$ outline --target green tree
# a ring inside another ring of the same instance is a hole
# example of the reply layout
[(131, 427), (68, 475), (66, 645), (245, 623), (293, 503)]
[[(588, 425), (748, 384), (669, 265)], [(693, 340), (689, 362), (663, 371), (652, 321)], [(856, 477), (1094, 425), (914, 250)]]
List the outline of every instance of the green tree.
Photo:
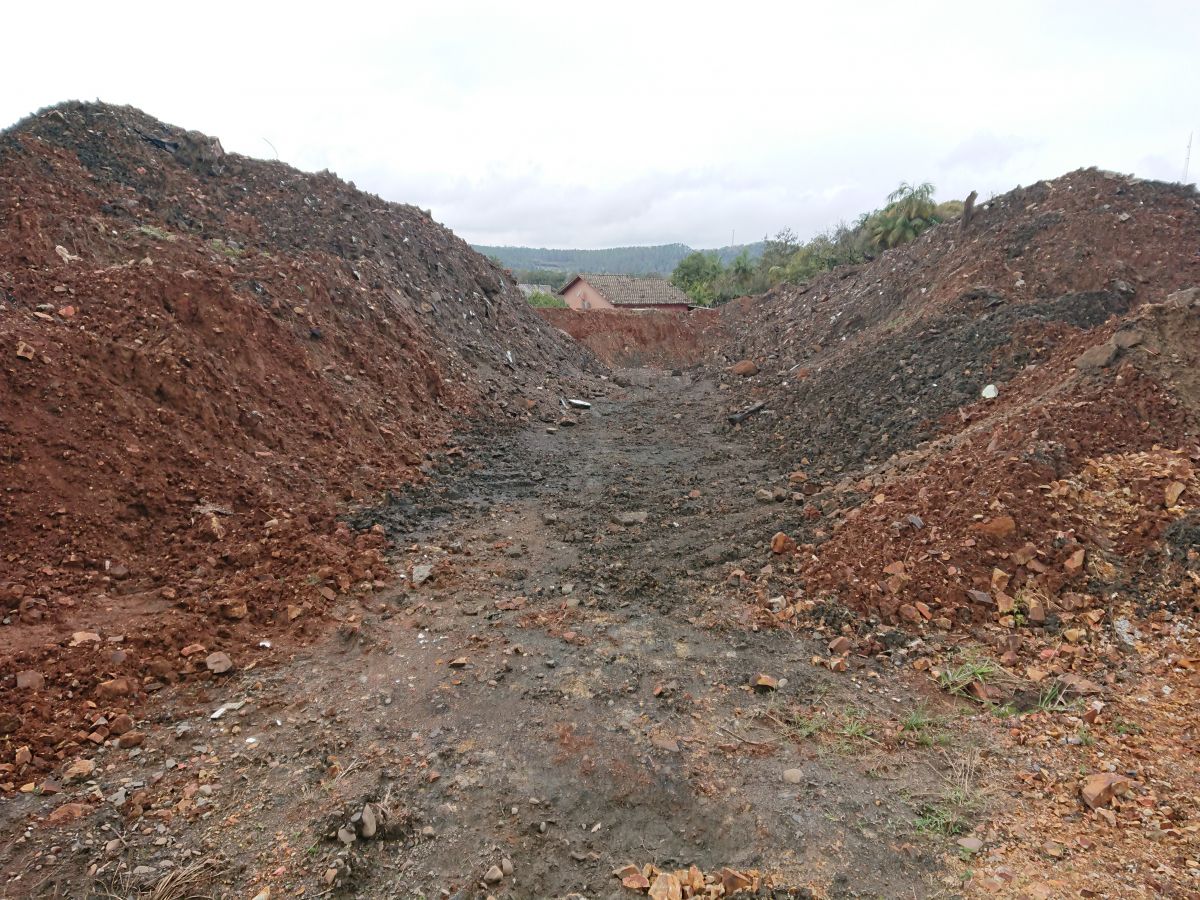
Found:
[(782, 267), (801, 246), (799, 239), (791, 228), (783, 228), (771, 239), (764, 239), (764, 250), (761, 258), (764, 269), (769, 270), (774, 267)]
[(949, 200), (937, 204), (934, 215), (938, 222), (945, 222), (962, 214), (965, 206), (964, 201), (960, 200)]
[(744, 249), (732, 262), (730, 272), (734, 283), (742, 290), (749, 286), (755, 273), (755, 268), (748, 251)]
[(895, 247), (912, 240), (931, 225), (936, 223), (936, 206), (933, 200), (934, 185), (927, 182), (917, 185), (904, 182), (888, 196), (888, 205), (874, 217), (871, 235), (874, 246), (881, 249)]
[(716, 253), (705, 253), (697, 251), (690, 254), (680, 261), (673, 272), (670, 279), (672, 284), (689, 295), (694, 302), (703, 305), (711, 305), (716, 298), (714, 283), (721, 277), (725, 270)]

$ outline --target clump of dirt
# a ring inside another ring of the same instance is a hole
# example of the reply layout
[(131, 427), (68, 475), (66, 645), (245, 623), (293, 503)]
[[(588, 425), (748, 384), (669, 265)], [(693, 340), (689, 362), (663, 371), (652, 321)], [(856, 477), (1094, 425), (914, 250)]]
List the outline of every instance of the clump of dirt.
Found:
[(722, 341), (721, 322), (718, 312), (712, 310), (668, 311), (642, 310), (606, 310), (584, 311), (551, 308), (539, 310), (546, 320), (584, 345), (610, 366), (628, 368), (651, 367), (670, 369), (690, 367), (701, 363), (712, 355)]
[[(239, 667), (270, 656), (272, 641), (303, 634), (340, 595), (380, 585), (388, 573), (380, 534), (355, 535), (336, 519), (345, 506), (432, 471), (456, 454), (452, 435), (469, 420), (494, 430), (553, 413), (562, 394), (577, 394), (602, 365), (528, 309), (509, 277), (415, 207), (384, 202), (327, 173), (305, 174), (285, 165), (224, 153), (218, 140), (167, 125), (131, 108), (71, 103), (40, 112), (0, 135), (0, 477), (0, 530), (0, 615), (4, 616), (0, 735), (51, 756), (79, 738), (70, 712), (116, 678), (126, 704), (187, 673), (206, 676), (206, 653), (229, 650)], [(14, 689), (14, 672), (37, 671), (45, 685), (34, 691)], [(73, 631), (97, 636), (72, 641)]]

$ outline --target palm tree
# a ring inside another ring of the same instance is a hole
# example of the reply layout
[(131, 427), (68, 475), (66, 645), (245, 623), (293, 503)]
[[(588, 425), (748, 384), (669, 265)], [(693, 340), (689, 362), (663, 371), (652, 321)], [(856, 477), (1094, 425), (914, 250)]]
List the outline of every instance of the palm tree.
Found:
[(888, 205), (877, 215), (872, 230), (872, 242), (878, 248), (892, 248), (911, 240), (936, 221), (935, 214), (936, 207), (933, 200), (934, 185), (927, 182), (917, 185), (904, 182), (888, 196)]
[(749, 256), (748, 250), (743, 249), (733, 261), (731, 269), (734, 280), (739, 287), (743, 287), (749, 283), (754, 273), (754, 268)]

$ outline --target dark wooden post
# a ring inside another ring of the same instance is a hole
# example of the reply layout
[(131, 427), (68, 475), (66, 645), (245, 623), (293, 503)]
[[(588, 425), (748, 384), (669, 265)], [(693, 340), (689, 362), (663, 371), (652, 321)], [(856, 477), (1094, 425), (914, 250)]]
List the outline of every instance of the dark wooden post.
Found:
[(961, 233), (965, 234), (970, 224), (974, 211), (974, 204), (977, 197), (977, 192), (973, 190), (967, 197), (964, 202), (964, 207), (961, 219)]

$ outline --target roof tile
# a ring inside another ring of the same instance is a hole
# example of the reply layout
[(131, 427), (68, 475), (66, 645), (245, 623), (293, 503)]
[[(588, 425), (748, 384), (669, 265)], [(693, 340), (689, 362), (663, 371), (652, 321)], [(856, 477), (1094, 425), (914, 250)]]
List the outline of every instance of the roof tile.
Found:
[[(587, 282), (615, 306), (639, 306), (677, 304), (691, 304), (690, 298), (666, 279), (662, 278), (621, 275), (609, 275), (580, 273), (577, 278)], [(564, 294), (570, 283), (559, 292)]]

